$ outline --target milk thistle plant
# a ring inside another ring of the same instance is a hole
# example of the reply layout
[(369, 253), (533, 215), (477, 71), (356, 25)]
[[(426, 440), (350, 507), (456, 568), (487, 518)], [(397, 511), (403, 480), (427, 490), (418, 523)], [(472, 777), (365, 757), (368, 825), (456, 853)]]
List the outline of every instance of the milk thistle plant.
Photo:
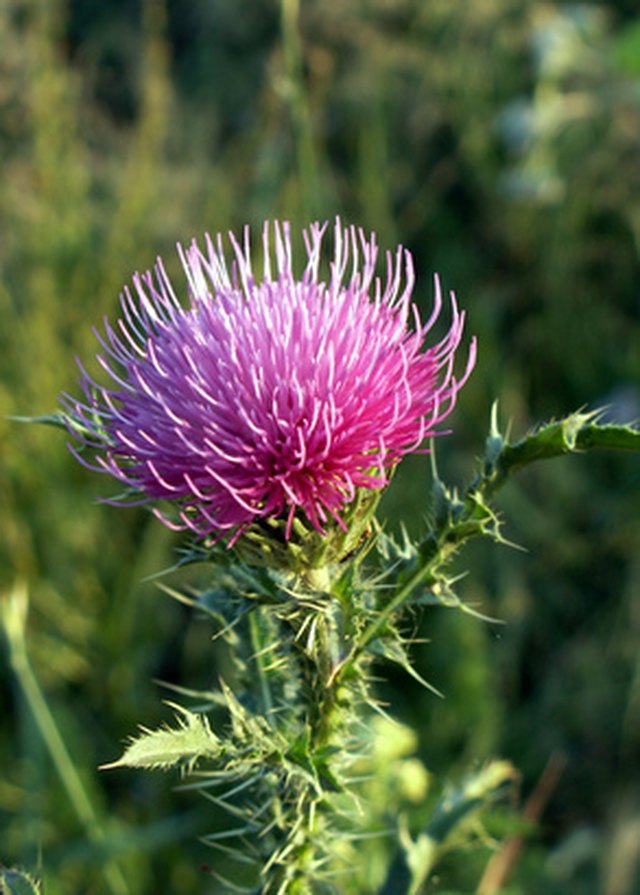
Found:
[[(233, 675), (205, 693), (180, 688), (189, 705), (172, 703), (175, 719), (156, 731), (141, 728), (112, 767), (179, 769), (186, 785), (211, 800), (231, 821), (203, 839), (213, 850), (210, 873), (225, 880), (226, 890), (268, 895), (342, 892), (419, 893), (443, 849), (480, 809), (510, 784), (514, 769), (496, 760), (433, 800), (418, 829), (401, 820), (401, 779), (376, 774), (376, 732), (382, 723), (389, 756), (403, 728), (385, 720), (373, 684), (372, 663), (391, 662), (413, 675), (403, 614), (429, 604), (459, 605), (448, 563), (472, 536), (503, 539), (491, 498), (514, 470), (533, 461), (591, 447), (638, 449), (639, 432), (629, 427), (599, 425), (597, 415), (582, 412), (543, 426), (513, 445), (500, 433), (495, 408), (484, 457), (469, 485), (461, 494), (441, 482), (434, 467), (432, 520), (420, 541), (394, 540), (375, 520), (378, 500), (405, 454), (431, 449), (476, 363), (476, 341), (464, 335), (465, 317), (452, 293), (445, 299), (436, 277), (432, 311), (424, 320), (412, 300), (414, 273), (411, 254), (401, 247), (379, 260), (375, 235), (337, 223), (312, 225), (303, 234), (306, 259), (296, 274), (288, 224), (264, 224), (260, 273), (256, 275), (249, 235), (209, 238), (179, 250), (188, 285), (188, 301), (179, 300), (161, 261), (122, 293), (120, 318), (97, 333), (106, 385), (81, 367), (82, 400), (64, 394), (62, 412), (46, 419), (71, 433), (70, 449), (82, 464), (114, 478), (124, 487), (111, 504), (146, 504), (167, 525), (186, 533), (177, 567), (201, 563), (202, 589), (166, 589), (210, 621), (213, 634), (225, 636), (235, 661)], [(424, 797), (425, 771), (416, 762), (411, 779), (414, 800)], [(433, 330), (445, 318), (445, 333), (435, 340)], [(374, 860), (368, 837), (378, 837)]]

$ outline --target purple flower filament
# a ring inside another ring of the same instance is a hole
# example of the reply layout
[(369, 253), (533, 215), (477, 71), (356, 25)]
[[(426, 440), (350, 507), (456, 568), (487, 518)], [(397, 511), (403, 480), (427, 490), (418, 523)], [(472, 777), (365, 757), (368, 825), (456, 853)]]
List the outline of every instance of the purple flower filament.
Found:
[(111, 380), (109, 387), (96, 383), (81, 366), (84, 402), (63, 395), (62, 401), (74, 420), (69, 430), (97, 451), (95, 466), (76, 453), (81, 462), (108, 473), (137, 492), (142, 503), (168, 499), (177, 508), (174, 521), (161, 514), (166, 524), (234, 541), (252, 523), (263, 518), (284, 518), (288, 538), (295, 512), (300, 511), (320, 533), (331, 518), (344, 527), (339, 511), (353, 500), (357, 489), (379, 489), (387, 485), (389, 472), (406, 454), (418, 449), (450, 412), (475, 362), (475, 339), (471, 343), (463, 375), (458, 380), (453, 372), (455, 354), (462, 338), (464, 319), (451, 293), (451, 325), (443, 339), (429, 348), (424, 343), (444, 303), (437, 277), (433, 312), (424, 324), (411, 300), (414, 278), (412, 255), (401, 247), (386, 256), (386, 277), (375, 275), (378, 252), (375, 236), (336, 221), (328, 277), (323, 281), (319, 267), (328, 224), (314, 224), (303, 234), (308, 262), (299, 279), (293, 273), (290, 231), (287, 224), (265, 224), (263, 234), (264, 269), (261, 279), (253, 278), (248, 229), (241, 245), (231, 234), (232, 262), (228, 268), (221, 236), (179, 250), (189, 286), (189, 307), (181, 306), (159, 258), (154, 273), (134, 276), (134, 293), (126, 287), (121, 297), (122, 316), (112, 327), (105, 318), (104, 335), (96, 333), (104, 350), (97, 358)]

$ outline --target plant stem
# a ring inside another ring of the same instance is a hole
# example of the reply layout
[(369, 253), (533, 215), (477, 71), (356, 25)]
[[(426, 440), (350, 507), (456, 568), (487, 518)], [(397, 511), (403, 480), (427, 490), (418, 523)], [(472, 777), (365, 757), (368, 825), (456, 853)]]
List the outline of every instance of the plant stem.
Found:
[(431, 530), (420, 545), (418, 566), (408, 577), (400, 581), (392, 598), (381, 607), (359, 635), (334, 677), (343, 679), (353, 668), (356, 661), (374, 639), (381, 634), (397, 612), (407, 603), (418, 587), (432, 587), (444, 579), (443, 568), (467, 540), (480, 534), (500, 541), (498, 518), (490, 507), (490, 501), (514, 472), (534, 462), (586, 450), (612, 450), (640, 451), (640, 431), (629, 426), (600, 425), (596, 423), (597, 413), (575, 413), (559, 421), (550, 423), (513, 444), (505, 443), (497, 428), (497, 408), (494, 404), (486, 458), (481, 470), (466, 490), (462, 499), (458, 499), (455, 492), (449, 492), (437, 478), (434, 484), (438, 501), (442, 505)]
[[(25, 632), (27, 601), (26, 591), (17, 587), (3, 608), (2, 621), (9, 648), (9, 659), (24, 698), (30, 710), (72, 806), (88, 837), (92, 842), (104, 844), (107, 838), (50, 710), (30, 663), (26, 647)], [(118, 865), (111, 859), (105, 862), (104, 875), (107, 886), (112, 895), (129, 895), (129, 887)]]
[(299, 27), (300, 0), (281, 0), (281, 28), (284, 63), (287, 81), (287, 98), (291, 116), (297, 159), (297, 168), (302, 218), (311, 220), (317, 212), (319, 197), (318, 174), (318, 163), (308, 102), (304, 83), (303, 60), (303, 51)]
[[(328, 793), (340, 788), (337, 772), (332, 763), (331, 747), (336, 743), (349, 717), (343, 707), (348, 688), (337, 680), (335, 672), (345, 648), (342, 642), (342, 614), (338, 598), (332, 592), (332, 569), (318, 568), (307, 574), (298, 584), (300, 588), (299, 610), (290, 622), (293, 626), (292, 642), (298, 658), (301, 683), (301, 703), (292, 737), (299, 743), (298, 761), (303, 764), (310, 774), (297, 776), (297, 792), (288, 799), (295, 804), (273, 875), (263, 890), (264, 895), (309, 895), (312, 882), (317, 876), (320, 859), (324, 854), (322, 846), (327, 843), (323, 816), (331, 810)], [(342, 748), (337, 755), (345, 754)]]

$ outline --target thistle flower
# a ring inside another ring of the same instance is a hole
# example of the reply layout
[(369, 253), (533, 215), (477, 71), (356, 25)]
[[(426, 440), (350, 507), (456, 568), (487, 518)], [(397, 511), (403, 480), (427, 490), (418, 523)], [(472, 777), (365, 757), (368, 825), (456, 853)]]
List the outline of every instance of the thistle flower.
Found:
[(94, 466), (69, 445), (81, 462), (115, 477), (137, 495), (138, 502), (172, 501), (176, 512), (166, 524), (233, 541), (259, 520), (283, 520), (287, 539), (296, 513), (322, 534), (332, 518), (344, 530), (343, 512), (362, 488), (377, 491), (389, 482), (389, 474), (406, 453), (416, 451), (448, 415), (475, 362), (475, 339), (471, 343), (464, 373), (458, 380), (453, 372), (455, 354), (462, 338), (464, 319), (451, 293), (451, 325), (445, 336), (430, 348), (424, 343), (443, 306), (439, 280), (435, 279), (435, 302), (428, 320), (423, 323), (411, 298), (415, 278), (411, 254), (401, 247), (386, 256), (386, 277), (376, 275), (377, 246), (375, 236), (337, 222), (334, 229), (333, 252), (325, 278), (320, 271), (327, 224), (314, 224), (303, 234), (307, 258), (300, 277), (293, 273), (290, 229), (286, 223), (263, 226), (263, 276), (254, 277), (247, 229), (242, 244), (230, 234), (231, 262), (228, 266), (221, 237), (178, 249), (188, 282), (189, 300), (186, 308), (178, 301), (160, 258), (153, 273), (136, 274), (120, 298), (122, 315), (113, 326), (104, 320), (104, 333), (95, 332), (104, 350), (96, 357), (111, 381), (107, 387), (96, 382), (80, 364), (84, 402), (62, 395), (71, 433), (97, 453)]

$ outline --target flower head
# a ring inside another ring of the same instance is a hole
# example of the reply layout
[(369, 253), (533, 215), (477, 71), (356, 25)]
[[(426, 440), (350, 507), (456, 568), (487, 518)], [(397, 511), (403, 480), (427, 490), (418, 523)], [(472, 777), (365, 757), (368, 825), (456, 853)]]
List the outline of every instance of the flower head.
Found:
[(328, 225), (313, 224), (304, 234), (307, 262), (299, 278), (293, 272), (290, 231), (287, 224), (264, 225), (262, 276), (254, 277), (247, 230), (241, 244), (230, 234), (230, 264), (226, 259), (221, 235), (179, 251), (189, 286), (189, 305), (179, 303), (160, 258), (154, 271), (136, 276), (120, 297), (122, 314), (113, 326), (105, 319), (98, 360), (110, 378), (108, 387), (95, 382), (81, 366), (84, 402), (63, 395), (72, 433), (96, 451), (96, 465), (135, 491), (144, 503), (168, 498), (177, 510), (174, 523), (203, 535), (228, 536), (231, 541), (259, 520), (283, 519), (288, 538), (296, 512), (321, 533), (332, 518), (344, 529), (343, 511), (361, 489), (378, 490), (387, 485), (390, 472), (406, 453), (417, 450), (447, 416), (476, 359), (473, 339), (462, 378), (453, 374), (454, 357), (462, 336), (464, 320), (451, 293), (451, 324), (445, 337), (428, 347), (425, 339), (440, 313), (443, 297), (436, 277), (434, 310), (424, 323), (411, 299), (414, 277), (411, 254), (401, 247), (386, 256), (386, 276), (376, 275), (376, 237), (335, 222), (332, 253), (326, 277), (320, 272)]

